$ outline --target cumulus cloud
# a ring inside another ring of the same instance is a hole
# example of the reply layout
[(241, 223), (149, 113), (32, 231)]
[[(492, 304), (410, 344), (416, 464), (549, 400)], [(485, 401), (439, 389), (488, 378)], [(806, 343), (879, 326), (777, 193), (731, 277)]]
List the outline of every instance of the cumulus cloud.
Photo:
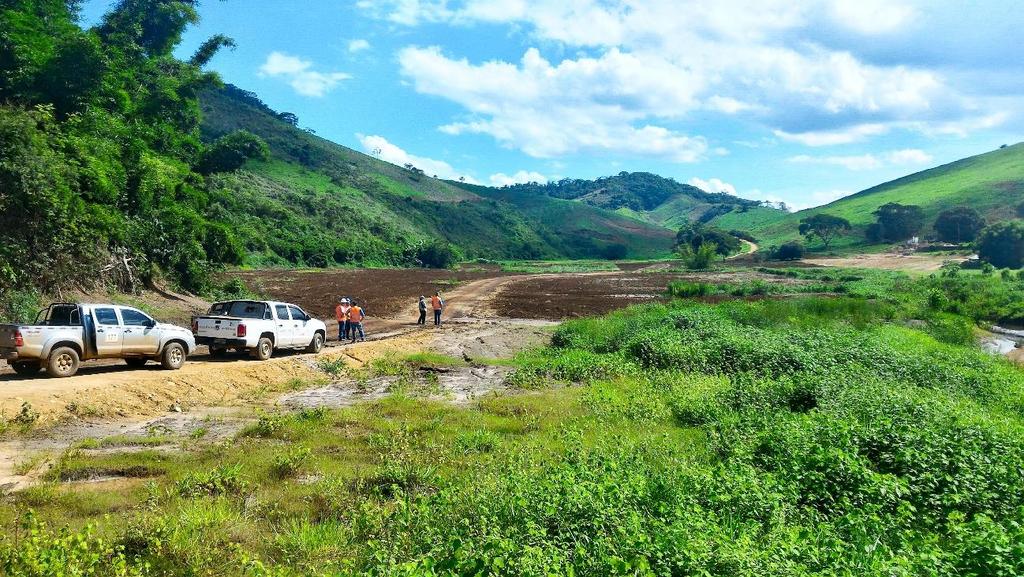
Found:
[(886, 167), (894, 166), (922, 165), (932, 162), (933, 157), (921, 149), (903, 149), (880, 154), (868, 154), (844, 156), (819, 156), (799, 155), (791, 157), (787, 160), (792, 163), (838, 166), (854, 171), (874, 170)]
[(697, 106), (687, 76), (614, 49), (597, 58), (583, 58), (554, 64), (543, 58), (538, 49), (529, 49), (518, 64), (496, 61), (474, 64), (464, 59), (450, 59), (437, 47), (408, 47), (399, 53), (402, 72), (419, 92), (443, 97), (461, 105), (473, 115), (471, 119), (445, 125), (439, 128), (449, 134), (477, 133), (490, 135), (506, 146), (517, 148), (534, 157), (547, 158), (583, 152), (593, 153), (608, 152), (661, 158), (676, 162), (693, 162), (703, 158), (709, 147), (704, 137), (687, 135), (648, 121), (655, 116), (650, 110), (685, 110)]
[(387, 162), (400, 166), (410, 164), (424, 171), (426, 175), (439, 177), (443, 179), (456, 180), (462, 179), (471, 184), (481, 184), (465, 172), (457, 170), (445, 161), (411, 154), (389, 141), (384, 136), (355, 134), (365, 152)]
[(280, 78), (285, 80), (298, 93), (305, 96), (322, 97), (344, 80), (351, 78), (349, 74), (341, 72), (320, 72), (313, 70), (313, 62), (275, 51), (269, 54), (264, 64), (259, 68), (260, 76)]
[(717, 178), (713, 178), (706, 180), (696, 177), (690, 179), (687, 183), (709, 193), (719, 193), (723, 192), (736, 196), (737, 192), (736, 188), (731, 184), (723, 181)]
[(434, 47), (408, 47), (399, 54), (403, 74), (418, 92), (439, 96), (462, 106), (466, 115), (443, 127), (447, 133), (487, 133), (503, 144), (542, 157), (597, 151), (626, 152), (686, 162), (703, 159), (708, 142), (682, 128), (699, 113), (741, 116), (763, 124), (781, 138), (811, 146), (843, 144), (873, 138), (896, 129), (926, 132), (963, 126), (971, 130), (970, 118), (992, 116), (984, 109), (992, 103), (972, 95), (970, 88), (952, 85), (945, 70), (900, 62), (901, 51), (878, 59), (870, 47), (879, 41), (894, 42), (917, 29), (919, 20), (935, 11), (920, 0), (814, 0), (809, 2), (724, 0), (713, 3), (697, 0), (577, 0), (563, 3), (550, 0), (514, 0), (498, 3), (485, 0), (365, 0), (358, 5), (375, 15), (406, 27), (435, 22), (452, 25), (501, 24), (523, 30), (539, 45), (570, 56), (556, 63), (533, 47), (518, 61), (472, 62)]
[(354, 53), (362, 51), (367, 50), (371, 47), (370, 43), (365, 39), (351, 39), (348, 44), (348, 50), (350, 53)]
[(549, 179), (542, 174), (532, 171), (519, 170), (511, 176), (500, 172), (489, 176), (490, 185), (499, 187), (517, 184), (524, 184), (533, 182), (540, 183), (546, 183)]

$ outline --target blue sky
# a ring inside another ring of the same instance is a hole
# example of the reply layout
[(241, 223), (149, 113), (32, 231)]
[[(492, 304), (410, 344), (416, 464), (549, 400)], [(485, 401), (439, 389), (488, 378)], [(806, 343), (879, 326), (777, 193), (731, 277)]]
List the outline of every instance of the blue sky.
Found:
[[(207, 0), (201, 6), (202, 23), (189, 31), (179, 52), (186, 57), (207, 37), (220, 32), (235, 38), (238, 47), (219, 54), (209, 66), (229, 82), (257, 93), (271, 108), (297, 113), (301, 124), (326, 138), (399, 164), (412, 162), (430, 174), (498, 185), (517, 181), (596, 177), (626, 171), (649, 171), (706, 188), (799, 207), (814, 206), (900, 176), (1020, 141), (1024, 122), (1024, 59), (1019, 58), (1019, 30), (1024, 28), (1024, 12), (1014, 1), (838, 0), (793, 1), (595, 0), (384, 0), (334, 1)], [(83, 23), (96, 22), (111, 2), (86, 1)]]

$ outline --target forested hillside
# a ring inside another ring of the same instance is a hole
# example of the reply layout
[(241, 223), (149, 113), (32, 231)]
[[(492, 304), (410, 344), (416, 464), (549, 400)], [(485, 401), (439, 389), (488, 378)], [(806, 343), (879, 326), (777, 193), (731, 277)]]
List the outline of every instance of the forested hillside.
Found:
[(436, 179), (413, 167), (399, 167), (326, 140), (296, 127), (296, 117), (270, 109), (254, 94), (230, 85), (201, 95), (204, 138), (211, 141), (238, 130), (250, 131), (269, 143), (271, 161), (248, 163), (242, 171), (221, 178), (221, 184), (234, 190), (235, 203), (226, 211), (250, 250), (250, 264), (259, 265), (287, 262), (315, 266), (353, 263), (379, 265), (416, 264), (417, 247), (428, 246), (432, 255), (438, 241), (450, 247), (458, 258), (549, 258), (652, 257), (668, 254), (674, 233), (668, 229), (580, 202), (567, 201), (543, 195), (521, 194)]
[(679, 183), (672, 179), (645, 172), (621, 172), (616, 175), (590, 180), (568, 178), (548, 183), (530, 183), (505, 187), (504, 195), (544, 195), (556, 198), (574, 200), (600, 208), (613, 210), (663, 226), (676, 229), (692, 220), (707, 221), (720, 215), (732, 212), (746, 212), (749, 208), (759, 207), (762, 203), (741, 198), (721, 192), (709, 193), (691, 185)]
[(187, 289), (203, 290), (212, 265), (242, 263), (246, 249), (214, 209), (225, 193), (209, 183), (212, 174), (231, 171), (248, 158), (265, 155), (265, 145), (249, 135), (237, 134), (206, 145), (200, 139), (198, 93), (218, 84), (217, 77), (201, 69), (219, 49), (233, 43), (220, 35), (207, 40), (188, 62), (171, 55), (185, 28), (198, 20), (194, 1), (122, 0), (93, 29), (78, 27), (76, 0), (11, 0), (0, 5), (0, 170), (0, 301), (9, 302), (18, 291), (39, 290), (55, 293), (67, 287), (111, 283), (130, 290), (166, 272)]

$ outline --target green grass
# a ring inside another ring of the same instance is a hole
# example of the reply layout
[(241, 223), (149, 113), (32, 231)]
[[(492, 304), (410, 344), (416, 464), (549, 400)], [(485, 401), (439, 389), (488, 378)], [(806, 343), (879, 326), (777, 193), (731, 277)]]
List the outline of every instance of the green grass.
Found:
[(616, 271), (620, 270), (614, 263), (607, 261), (582, 260), (574, 260), (570, 261), (506, 261), (501, 263), (501, 271), (533, 274), (550, 273), (604, 272)]
[[(939, 277), (914, 280), (894, 273), (776, 269), (766, 273), (802, 281), (846, 283), (849, 294), (704, 304), (686, 301), (632, 307), (604, 317), (569, 321), (557, 328), (552, 346), (518, 354), (509, 382), (514, 392), (487, 396), (464, 408), (403, 394), (341, 410), (316, 409), (266, 414), (229, 443), (189, 443), (173, 454), (142, 450), (99, 455), (73, 450), (57, 460), (48, 484), (8, 497), (9, 507), (0, 508), (0, 533), (28, 537), (0, 539), (0, 567), (9, 574), (40, 575), (57, 558), (66, 572), (84, 571), (100, 557), (128, 576), (146, 566), (155, 574), (302, 575), (576, 574), (581, 575), (1016, 575), (1024, 572), (1024, 371), (949, 334), (947, 323), (971, 321), (947, 310), (959, 291), (988, 293), (988, 299), (959, 303), (979, 317), (1001, 291), (1015, 294), (1017, 281), (990, 277)], [(458, 360), (427, 354), (386, 359), (372, 370), (396, 375), (417, 364), (445, 366)], [(119, 472), (134, 478), (113, 487), (59, 483)]]

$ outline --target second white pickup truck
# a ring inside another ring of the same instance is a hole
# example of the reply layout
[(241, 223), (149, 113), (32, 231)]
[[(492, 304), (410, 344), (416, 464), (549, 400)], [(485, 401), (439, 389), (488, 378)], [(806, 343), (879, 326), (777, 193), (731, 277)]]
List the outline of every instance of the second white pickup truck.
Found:
[(270, 301), (237, 300), (214, 303), (207, 314), (194, 318), (192, 328), (197, 343), (208, 345), (212, 357), (223, 356), (228, 350), (249, 351), (254, 358), (267, 361), (273, 354), (274, 350), (287, 349), (303, 349), (317, 354), (322, 348), (326, 339), (326, 326), (324, 322), (313, 318), (295, 304)]

